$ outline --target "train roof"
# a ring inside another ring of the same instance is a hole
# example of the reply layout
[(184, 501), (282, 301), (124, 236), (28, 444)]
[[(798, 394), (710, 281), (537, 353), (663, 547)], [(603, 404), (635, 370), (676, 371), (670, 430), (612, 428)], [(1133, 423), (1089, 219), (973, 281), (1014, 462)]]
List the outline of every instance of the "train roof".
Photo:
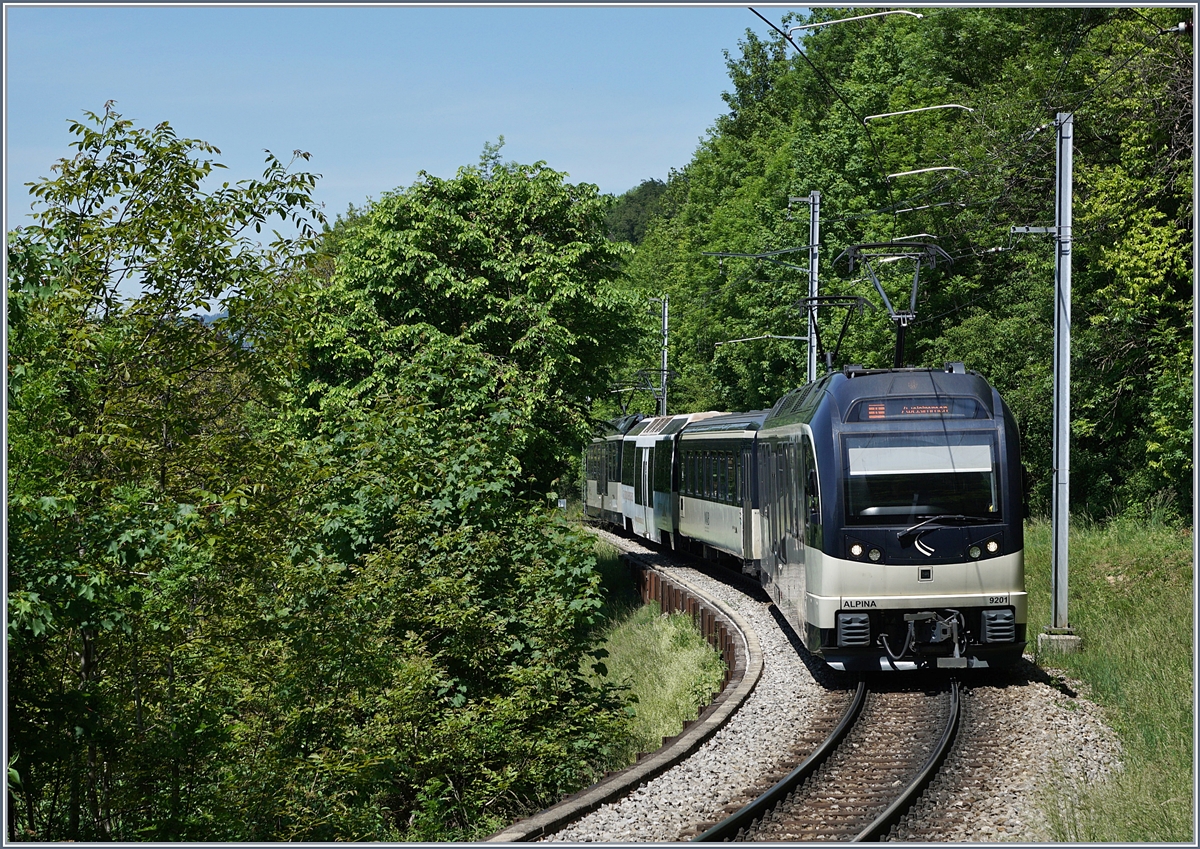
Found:
[(986, 380), (976, 372), (966, 370), (961, 363), (950, 363), (943, 369), (912, 368), (868, 369), (855, 365), (847, 366), (840, 372), (832, 373), (784, 395), (769, 412), (767, 419), (773, 426), (797, 417), (808, 418), (827, 394), (835, 399), (839, 415), (846, 415), (857, 401), (868, 399), (954, 397), (970, 397), (980, 402), (990, 418), (995, 415), (992, 391)]
[(833, 383), (830, 388), (844, 414), (853, 402), (867, 398), (921, 398), (954, 396), (974, 398), (982, 403), (990, 416), (994, 414), (991, 386), (980, 374), (966, 370), (961, 363), (950, 363), (943, 369), (887, 369), (871, 370), (849, 367), (843, 371), (846, 379)]
[(750, 431), (755, 431), (761, 428), (769, 412), (768, 410), (759, 410), (743, 413), (723, 414), (695, 422), (689, 423), (684, 433), (685, 437), (693, 434)]
[(727, 415), (719, 411), (705, 411), (703, 412), (646, 418), (640, 422), (628, 431), (627, 436), (646, 435), (668, 435), (676, 433), (683, 429), (685, 425), (690, 427), (692, 423), (706, 419)]
[(646, 417), (641, 413), (635, 413), (626, 415), (604, 423), (597, 428), (592, 441), (605, 441), (615, 436), (623, 435), (627, 433)]

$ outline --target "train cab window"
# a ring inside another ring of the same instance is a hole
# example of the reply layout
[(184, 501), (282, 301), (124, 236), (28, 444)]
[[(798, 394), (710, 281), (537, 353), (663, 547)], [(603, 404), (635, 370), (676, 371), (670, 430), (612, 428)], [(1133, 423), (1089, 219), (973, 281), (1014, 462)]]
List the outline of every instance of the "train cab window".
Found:
[(1000, 516), (995, 447), (992, 433), (937, 430), (921, 433), (847, 434), (844, 438), (843, 458), (847, 522), (860, 524), (905, 523), (926, 515), (961, 515), (974, 518), (999, 520)]
[(802, 457), (801, 476), (803, 487), (802, 497), (804, 517), (804, 535), (806, 544), (815, 548), (823, 548), (823, 538), (819, 481), (819, 477), (811, 438), (806, 434), (802, 437), (801, 446)]
[(726, 452), (725, 459), (726, 476), (727, 480), (726, 499), (727, 503), (736, 503), (737, 483), (734, 455), (730, 452)]

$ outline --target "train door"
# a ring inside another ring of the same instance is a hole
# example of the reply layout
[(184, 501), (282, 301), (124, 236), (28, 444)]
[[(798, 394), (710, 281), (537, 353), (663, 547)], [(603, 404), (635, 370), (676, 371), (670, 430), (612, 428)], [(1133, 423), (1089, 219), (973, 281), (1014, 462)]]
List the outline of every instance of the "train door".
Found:
[(627, 437), (622, 441), (619, 459), (621, 468), (619, 510), (622, 518), (622, 522), (628, 532), (633, 532), (637, 506), (637, 491), (636, 446), (633, 438)]
[(676, 523), (672, 493), (672, 470), (675, 439), (672, 435), (658, 440), (655, 446), (653, 460), (651, 505), (653, 526), (656, 530), (657, 537), (660, 542), (667, 543), (671, 542), (671, 532), (675, 529)]
[(773, 538), (771, 517), (772, 513), (773, 493), (771, 467), (771, 445), (760, 440), (758, 447), (756, 464), (758, 472), (757, 476), (758, 490), (762, 573), (759, 581), (769, 588), (773, 596), (775, 591), (774, 584), (778, 568), (775, 558), (775, 552), (771, 542)]
[(635, 479), (635, 490), (634, 533), (656, 541), (658, 537), (654, 527), (652, 511), (653, 497), (653, 446), (638, 446)]
[(789, 563), (787, 546), (788, 498), (790, 489), (787, 472), (786, 443), (781, 443), (774, 446), (773, 476), (774, 480), (774, 503), (772, 512), (774, 533), (772, 535), (773, 544), (776, 549), (776, 557), (783, 570)]
[[(804, 588), (806, 584), (805, 567), (801, 548), (798, 544), (799, 531), (797, 517), (800, 498), (797, 447), (794, 437), (785, 437), (778, 446), (773, 467), (776, 478), (776, 503), (774, 512), (778, 517), (775, 539), (779, 561), (776, 578), (776, 603), (786, 619), (796, 625), (804, 622)], [(798, 628), (798, 632), (803, 636), (804, 631)]]
[(736, 471), (737, 479), (736, 500), (741, 516), (742, 540), (742, 551), (746, 561), (756, 560), (759, 556), (754, 547), (754, 519), (751, 470), (753, 457), (752, 448), (748, 445), (742, 447), (738, 456)]

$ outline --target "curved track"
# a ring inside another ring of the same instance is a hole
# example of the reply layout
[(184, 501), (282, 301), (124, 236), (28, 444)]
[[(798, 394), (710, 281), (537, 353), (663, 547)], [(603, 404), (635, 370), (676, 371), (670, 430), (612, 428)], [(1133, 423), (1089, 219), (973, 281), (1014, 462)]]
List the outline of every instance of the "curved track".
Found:
[(810, 757), (763, 795), (694, 840), (701, 842), (740, 840), (771, 841), (851, 840), (870, 841), (883, 839), (917, 799), (938, 770), (954, 742), (959, 722), (959, 682), (951, 681), (934, 692), (906, 690), (868, 692), (865, 683), (861, 683), (840, 724)]

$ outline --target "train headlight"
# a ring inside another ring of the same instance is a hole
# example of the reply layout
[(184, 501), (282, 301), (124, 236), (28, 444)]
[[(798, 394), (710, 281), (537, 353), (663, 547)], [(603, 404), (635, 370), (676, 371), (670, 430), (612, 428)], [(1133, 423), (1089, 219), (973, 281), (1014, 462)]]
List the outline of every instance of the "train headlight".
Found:
[(872, 548), (868, 553), (868, 558), (873, 562), (877, 562), (881, 560), (882, 555), (881, 551), (877, 548)]
[(993, 539), (986, 542), (986, 547), (987, 551), (991, 554), (996, 554), (1000, 547), (998, 540)]
[(977, 559), (982, 555), (982, 550), (979, 545), (972, 545), (968, 550), (968, 555), (973, 559)]
[(864, 552), (864, 548), (862, 544), (858, 543), (854, 543), (850, 548), (850, 553), (855, 557), (861, 557)]

